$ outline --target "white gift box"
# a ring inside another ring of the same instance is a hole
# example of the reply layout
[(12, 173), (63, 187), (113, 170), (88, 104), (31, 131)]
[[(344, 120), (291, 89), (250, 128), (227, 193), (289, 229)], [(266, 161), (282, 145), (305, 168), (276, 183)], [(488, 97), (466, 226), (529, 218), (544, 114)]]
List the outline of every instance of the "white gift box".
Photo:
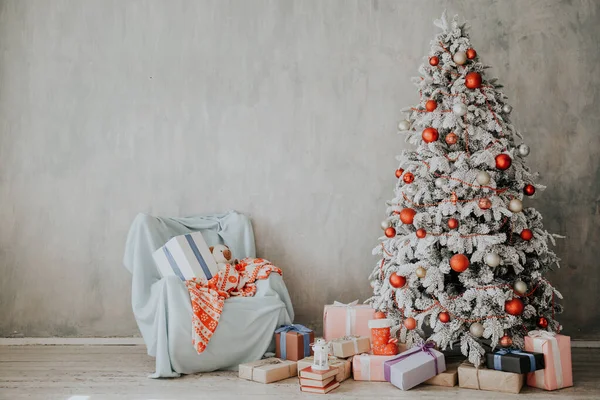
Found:
[(167, 276), (176, 275), (183, 281), (195, 278), (204, 278), (208, 280), (218, 273), (218, 267), (200, 231), (192, 233), (178, 236), (171, 239), (164, 245), (153, 253), (153, 257), (158, 267), (159, 271), (163, 277)]

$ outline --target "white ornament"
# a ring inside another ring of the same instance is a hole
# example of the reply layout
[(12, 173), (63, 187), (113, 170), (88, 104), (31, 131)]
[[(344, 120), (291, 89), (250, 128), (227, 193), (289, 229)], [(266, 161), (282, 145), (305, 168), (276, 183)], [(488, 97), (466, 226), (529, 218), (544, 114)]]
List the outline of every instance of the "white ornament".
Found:
[(454, 54), (453, 59), (454, 62), (459, 65), (464, 65), (467, 61), (467, 56), (465, 52), (459, 51)]
[(398, 125), (398, 129), (401, 131), (408, 131), (410, 128), (410, 122), (407, 120), (402, 120), (404, 121), (400, 121)]
[(488, 253), (485, 257), (485, 261), (487, 265), (493, 268), (497, 267), (500, 263), (501, 261), (500, 256), (496, 253), (491, 252), (493, 253)]
[(512, 106), (508, 105), (510, 104), (505, 104), (504, 106), (503, 104), (502, 111), (507, 114), (511, 113), (512, 109)]
[(525, 157), (529, 155), (530, 153), (530, 148), (529, 146), (525, 144), (522, 144), (518, 146), (518, 151), (520, 156)]
[(521, 212), (523, 208), (523, 205), (521, 200), (517, 199), (513, 199), (509, 202), (509, 206), (508, 207), (511, 212), (516, 213)]
[(389, 220), (385, 220), (381, 222), (381, 228), (384, 230), (390, 227), (391, 227), (391, 222)]
[(484, 171), (480, 171), (477, 175), (476, 179), (479, 184), (480, 185), (484, 186), (488, 184), (489, 183), (491, 178), (488, 172)]
[(514, 286), (514, 290), (520, 294), (525, 294), (527, 291), (527, 285), (522, 281), (519, 280), (515, 282)]
[(483, 336), (484, 328), (482, 324), (478, 322), (474, 322), (476, 323), (471, 324), (470, 329), (470, 333), (475, 337), (479, 338)]
[(439, 188), (441, 188), (443, 187), (445, 183), (444, 179), (440, 178), (437, 178), (435, 181), (435, 186)]
[(467, 114), (467, 106), (461, 103), (458, 103), (453, 106), (453, 112), (458, 116), (463, 116)]

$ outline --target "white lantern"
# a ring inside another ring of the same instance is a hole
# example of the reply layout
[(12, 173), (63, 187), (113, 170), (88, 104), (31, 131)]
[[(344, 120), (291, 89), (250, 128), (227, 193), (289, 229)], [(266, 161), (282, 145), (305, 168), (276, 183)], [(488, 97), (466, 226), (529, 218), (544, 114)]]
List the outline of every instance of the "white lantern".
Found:
[(328, 370), (329, 368), (328, 360), (330, 349), (330, 344), (323, 339), (319, 338), (315, 342), (312, 347), (314, 354), (314, 359), (312, 369), (317, 370)]

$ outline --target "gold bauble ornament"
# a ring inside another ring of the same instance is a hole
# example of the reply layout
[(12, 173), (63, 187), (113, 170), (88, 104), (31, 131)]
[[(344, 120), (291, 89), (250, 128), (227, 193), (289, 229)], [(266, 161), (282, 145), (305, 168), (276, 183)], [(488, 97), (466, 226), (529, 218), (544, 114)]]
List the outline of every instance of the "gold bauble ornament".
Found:
[(420, 278), (425, 278), (427, 272), (426, 269), (421, 266), (415, 270), (415, 274)]

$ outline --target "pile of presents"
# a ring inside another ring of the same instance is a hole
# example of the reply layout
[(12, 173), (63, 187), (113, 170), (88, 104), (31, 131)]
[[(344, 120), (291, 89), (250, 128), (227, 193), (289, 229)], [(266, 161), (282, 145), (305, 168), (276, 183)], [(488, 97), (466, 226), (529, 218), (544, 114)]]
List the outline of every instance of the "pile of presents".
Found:
[(368, 306), (354, 303), (345, 304), (337, 303), (325, 306), (323, 332), (325, 338), (315, 340), (314, 333), (303, 325), (291, 325), (278, 328), (275, 333), (276, 349), (275, 357), (240, 365), (239, 374), (241, 378), (264, 383), (270, 383), (298, 375), (301, 391), (315, 393), (327, 393), (339, 387), (341, 382), (351, 377), (358, 381), (386, 381), (403, 390), (408, 390), (420, 384), (426, 384), (451, 387), (458, 385), (463, 388), (513, 393), (519, 393), (524, 384), (547, 390), (554, 390), (572, 386), (570, 337), (543, 331), (532, 331), (525, 339), (525, 350), (504, 349), (486, 354), (485, 365), (476, 367), (462, 360), (454, 361), (435, 349), (431, 343), (422, 343), (409, 348), (392, 337), (390, 333), (392, 321)]

